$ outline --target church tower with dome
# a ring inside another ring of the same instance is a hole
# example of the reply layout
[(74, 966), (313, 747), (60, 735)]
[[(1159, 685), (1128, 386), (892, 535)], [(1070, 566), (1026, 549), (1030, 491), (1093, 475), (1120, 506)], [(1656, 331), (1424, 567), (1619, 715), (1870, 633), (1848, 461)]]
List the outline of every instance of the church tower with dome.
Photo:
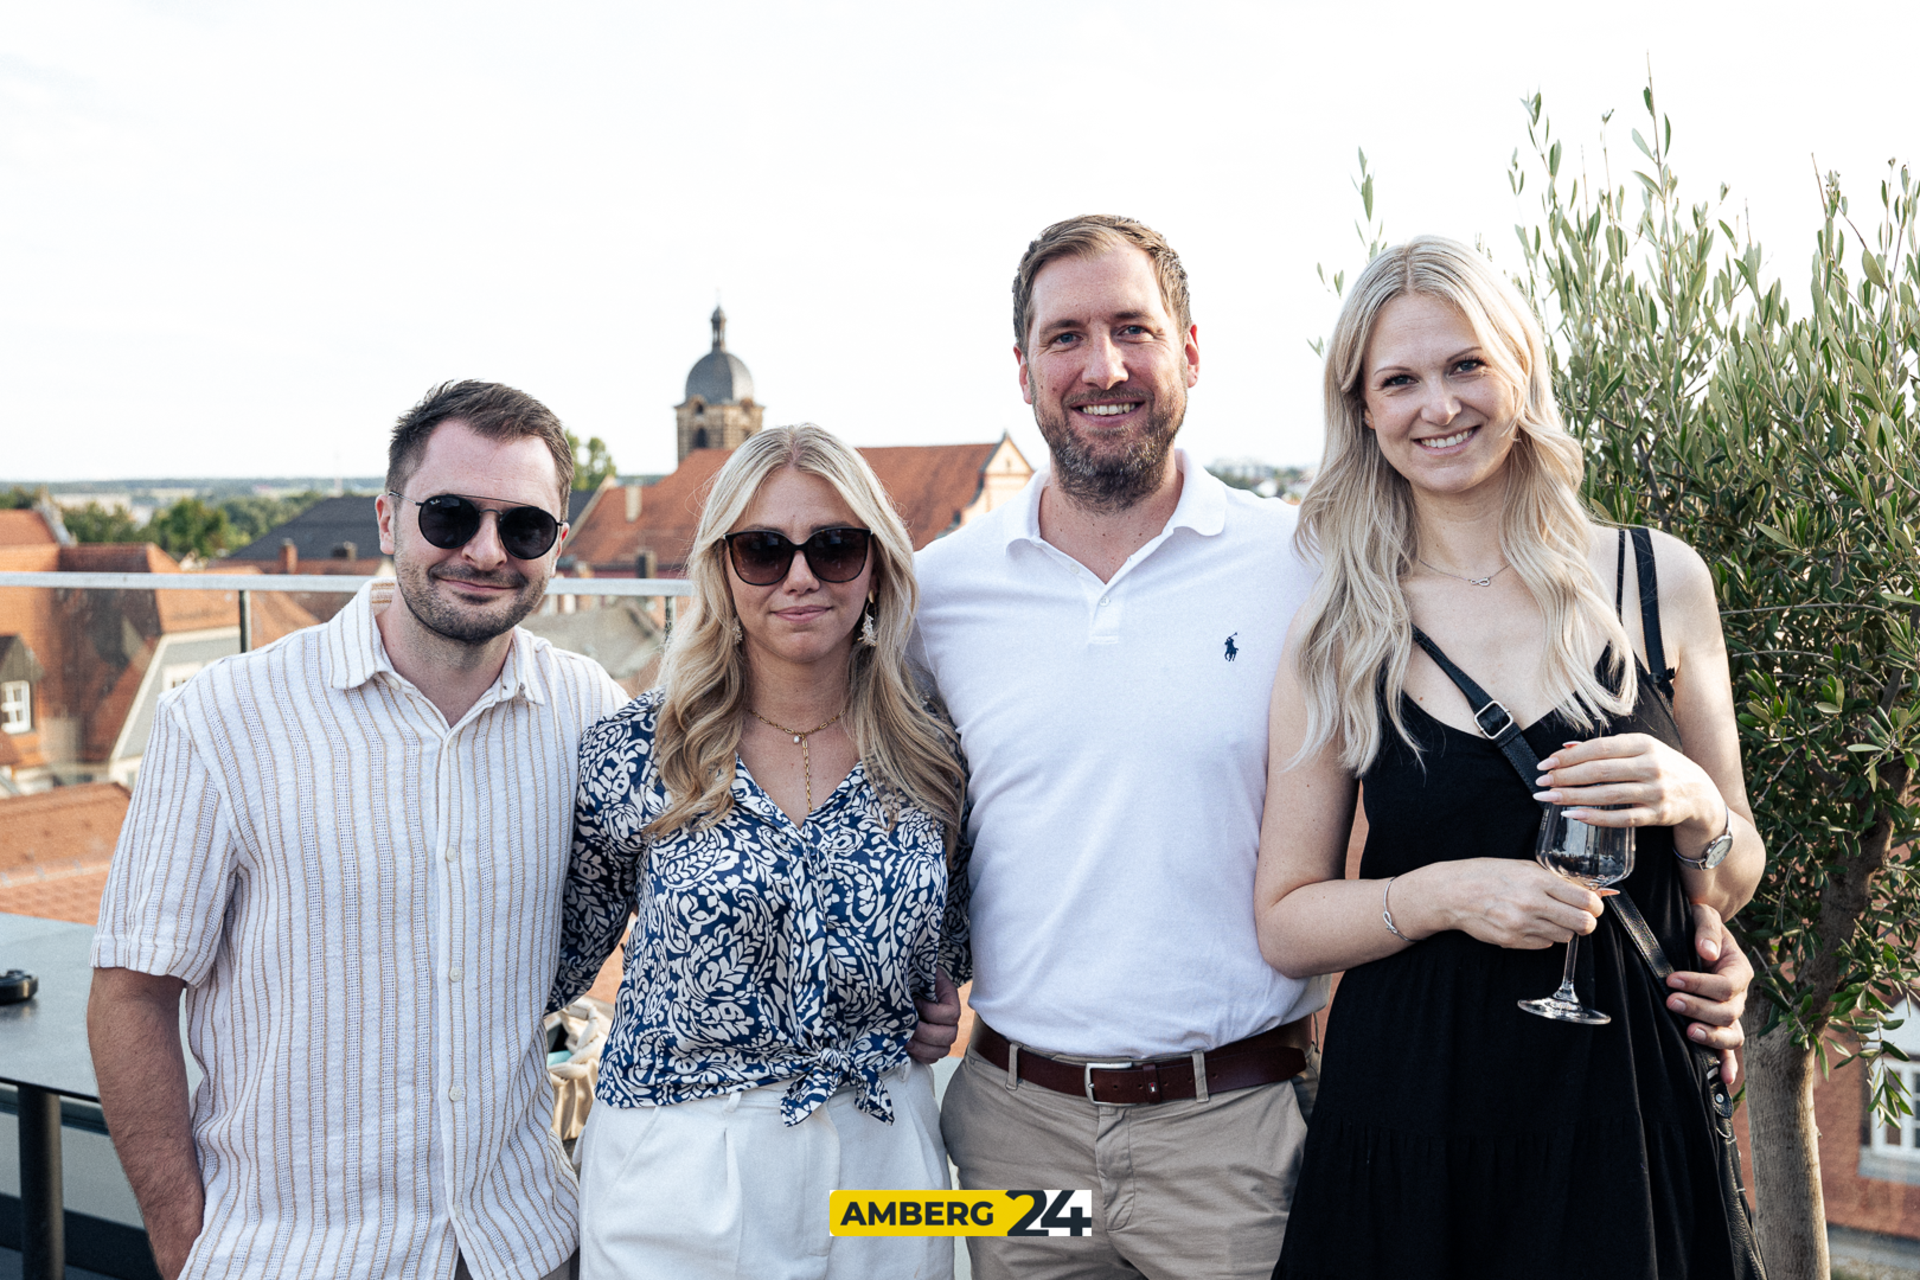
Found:
[(711, 316), (713, 348), (693, 366), (687, 377), (684, 402), (676, 407), (678, 460), (684, 461), (691, 450), (706, 448), (733, 449), (762, 428), (763, 408), (755, 402), (752, 377), (744, 362), (725, 348), (725, 312), (717, 305)]

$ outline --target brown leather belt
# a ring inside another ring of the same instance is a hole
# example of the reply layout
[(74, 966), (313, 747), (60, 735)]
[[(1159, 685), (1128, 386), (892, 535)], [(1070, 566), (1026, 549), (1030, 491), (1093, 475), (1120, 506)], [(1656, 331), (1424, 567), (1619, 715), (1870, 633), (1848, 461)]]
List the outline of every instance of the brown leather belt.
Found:
[[(1195, 1099), (1195, 1055), (1116, 1063), (1076, 1063), (1053, 1058), (1022, 1048), (1018, 1051), (1017, 1078), (1050, 1090), (1104, 1104), (1140, 1104)], [(1286, 1024), (1203, 1053), (1207, 1093), (1225, 1092), (1288, 1080), (1306, 1069), (1306, 1055), (1297, 1044), (1302, 1022)], [(987, 1024), (977, 1021), (970, 1042), (987, 1061), (1005, 1071), (1010, 1058), (1010, 1042)]]

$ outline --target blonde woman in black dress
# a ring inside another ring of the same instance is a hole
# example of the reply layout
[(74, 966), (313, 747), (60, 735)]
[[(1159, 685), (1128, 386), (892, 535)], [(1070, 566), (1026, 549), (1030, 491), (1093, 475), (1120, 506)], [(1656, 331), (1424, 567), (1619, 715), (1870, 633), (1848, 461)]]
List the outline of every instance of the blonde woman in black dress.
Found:
[[(1597, 525), (1579, 501), (1582, 457), (1552, 403), (1541, 332), (1522, 298), (1468, 247), (1425, 237), (1389, 251), (1367, 267), (1343, 309), (1327, 359), (1328, 454), (1299, 526), (1324, 575), (1293, 625), (1272, 700), (1270, 780), (1256, 897), (1263, 951), (1289, 977), (1346, 970), (1329, 1022), (1323, 1079), (1278, 1275), (1293, 1280), (1505, 1276), (1722, 1277), (1734, 1274), (1688, 1041), (1728, 1049), (1740, 1042), (1736, 1017), (1751, 973), (1721, 924), (1752, 896), (1765, 861), (1742, 781), (1726, 654), (1707, 566), (1683, 543), (1653, 532), (1643, 563), (1624, 531)], [(1702, 964), (1662, 989), (1591, 890), (1532, 860), (1541, 803), (1569, 806), (1574, 819), (1637, 828), (1637, 869), (1623, 883), (1678, 966)], [(1477, 726), (1465, 696), (1413, 639), (1416, 627), (1510, 712), (1541, 759), (1542, 776), (1529, 786)], [(1527, 1016), (1515, 1003), (1556, 987), (1566, 941), (1581, 935), (1577, 988), (1613, 1022), (1596, 1028)], [(1370, 829), (1358, 880), (1342, 879), (1345, 847), (1362, 781)]]

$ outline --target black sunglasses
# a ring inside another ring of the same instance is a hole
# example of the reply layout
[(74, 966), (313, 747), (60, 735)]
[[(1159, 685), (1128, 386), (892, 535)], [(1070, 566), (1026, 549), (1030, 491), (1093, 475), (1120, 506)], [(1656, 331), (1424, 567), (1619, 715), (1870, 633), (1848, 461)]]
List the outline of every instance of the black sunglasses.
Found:
[(802, 552), (814, 577), (824, 582), (843, 583), (857, 578), (866, 563), (871, 537), (870, 530), (846, 527), (821, 530), (798, 545), (776, 531), (750, 530), (724, 535), (736, 576), (749, 585), (768, 586), (777, 584), (787, 576), (796, 550)]
[(483, 508), (467, 497), (455, 494), (438, 494), (423, 500), (406, 499), (404, 494), (391, 490), (390, 495), (416, 502), (420, 533), (432, 546), (449, 550), (464, 547), (480, 529), (484, 511), (493, 510), (497, 520), (497, 533), (503, 548), (510, 557), (522, 560), (538, 559), (552, 549), (562, 525), (550, 512), (535, 506), (513, 506), (502, 509)]

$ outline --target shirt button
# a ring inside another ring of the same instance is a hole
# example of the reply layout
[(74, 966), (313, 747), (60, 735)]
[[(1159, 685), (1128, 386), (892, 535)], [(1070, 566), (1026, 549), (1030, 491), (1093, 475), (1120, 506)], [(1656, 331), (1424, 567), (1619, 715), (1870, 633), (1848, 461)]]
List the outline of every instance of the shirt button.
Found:
[(465, 1095), (465, 1089), (461, 1086), (455, 1085), (448, 1090), (447, 1096), (450, 1101), (457, 1103), (461, 1101)]
[(463, 974), (462, 968), (457, 965), (449, 967), (448, 974), (448, 978), (450, 982), (458, 982), (462, 980)]
[(458, 859), (458, 852), (455, 848), (449, 847), (444, 854), (445, 859), (450, 862), (456, 862)]
[(1107, 598), (1102, 597), (1099, 602), (1099, 606), (1103, 608), (1108, 606), (1111, 601)]

